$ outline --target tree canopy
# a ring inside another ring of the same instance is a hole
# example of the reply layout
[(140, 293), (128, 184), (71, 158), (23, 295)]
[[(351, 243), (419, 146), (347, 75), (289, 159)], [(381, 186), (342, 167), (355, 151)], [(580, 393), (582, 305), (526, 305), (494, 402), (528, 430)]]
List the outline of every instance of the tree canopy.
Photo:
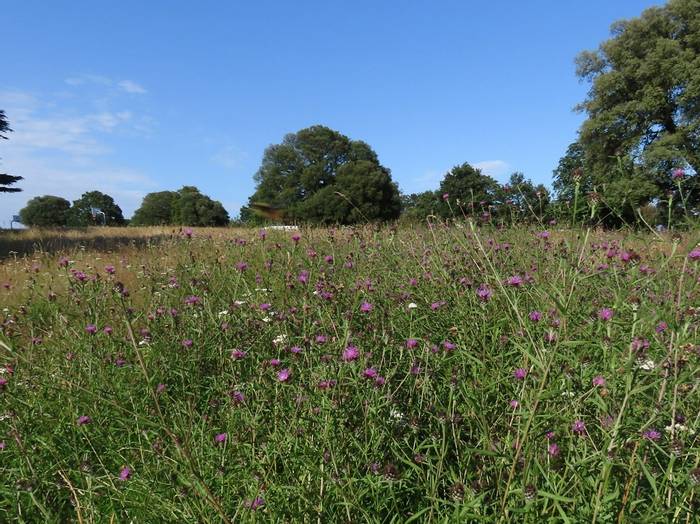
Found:
[(153, 225), (169, 225), (174, 224), (192, 226), (222, 226), (228, 224), (229, 216), (222, 204), (201, 193), (195, 186), (185, 186), (176, 192), (166, 191), (150, 193), (146, 195), (139, 209), (137, 209), (131, 221), (132, 225), (144, 226)]
[(115, 226), (123, 225), (125, 222), (121, 208), (117, 205), (112, 197), (99, 191), (91, 191), (83, 194), (80, 199), (74, 200), (68, 216), (68, 225), (75, 226), (102, 225), (102, 216), (93, 216), (91, 209), (96, 208), (104, 213), (104, 221), (106, 225)]
[(20, 212), (21, 222), (27, 226), (50, 227), (58, 227), (67, 225), (70, 202), (62, 197), (47, 195), (32, 198)]
[[(580, 130), (578, 142), (572, 145), (555, 172), (555, 186), (560, 196), (571, 198), (577, 180), (582, 191), (599, 193), (605, 206), (618, 217), (633, 217), (635, 208), (664, 197), (678, 185), (671, 175), (674, 169), (685, 169), (689, 176), (685, 182), (687, 195), (695, 195), (686, 204), (697, 204), (700, 197), (697, 174), (700, 170), (700, 0), (670, 0), (666, 5), (647, 9), (638, 18), (616, 22), (611, 29), (611, 38), (602, 43), (596, 51), (583, 51), (576, 59), (578, 78), (591, 84), (587, 97), (577, 108), (588, 115)], [(570, 167), (574, 165), (580, 169), (574, 181)]]
[(353, 223), (361, 221), (386, 220), (397, 218), (401, 207), (398, 189), (391, 178), (390, 171), (379, 163), (376, 153), (364, 142), (350, 139), (336, 131), (326, 127), (317, 125), (286, 135), (281, 144), (271, 145), (265, 151), (261, 165), (255, 176), (256, 190), (249, 200), (249, 204), (241, 210), (241, 218), (248, 221), (254, 218), (253, 209), (258, 202), (284, 211), (286, 219), (315, 223)]
[[(21, 188), (9, 187), (13, 185), (24, 178), (20, 176), (16, 176), (0, 173), (0, 192), (9, 193), (20, 192)], [(7, 133), (12, 132), (4, 111), (0, 109), (0, 139), (8, 139)]]

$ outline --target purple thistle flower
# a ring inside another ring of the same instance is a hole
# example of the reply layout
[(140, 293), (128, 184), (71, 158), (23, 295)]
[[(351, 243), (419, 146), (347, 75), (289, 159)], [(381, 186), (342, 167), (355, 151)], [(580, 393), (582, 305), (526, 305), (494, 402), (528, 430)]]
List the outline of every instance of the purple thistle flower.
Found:
[(287, 382), (289, 379), (291, 375), (291, 370), (288, 368), (284, 368), (277, 373), (277, 377), (280, 382)]
[(251, 501), (246, 501), (245, 506), (253, 511), (257, 511), (256, 510), (265, 506), (265, 502), (263, 498), (261, 497), (257, 497)]
[(435, 311), (446, 305), (446, 301), (441, 301), (438, 301), (431, 304), (431, 310)]
[(363, 313), (370, 313), (373, 309), (373, 305), (365, 301), (365, 302), (362, 303), (360, 307), (360, 311)]
[(385, 377), (379, 375), (374, 378), (374, 382), (375, 386), (379, 387), (384, 385), (386, 382), (386, 381)]
[(236, 360), (240, 360), (246, 357), (247, 354), (248, 353), (240, 349), (233, 349), (231, 353), (231, 358), (235, 359)]
[(649, 440), (656, 441), (660, 440), (661, 436), (661, 433), (655, 429), (654, 428), (650, 428), (650, 429), (644, 432), (642, 436), (644, 437), (642, 438)]
[(668, 325), (666, 322), (662, 321), (657, 325), (655, 329), (657, 333), (661, 333), (668, 329)]
[(191, 296), (186, 297), (184, 301), (185, 305), (196, 305), (200, 303), (201, 303), (201, 298), (197, 296), (193, 295), (189, 295)]
[(332, 264), (334, 261), (334, 257), (331, 255), (326, 255), (324, 258), (325, 262), (328, 264)]
[(509, 404), (512, 409), (516, 409), (519, 407), (519, 403), (517, 400), (513, 399), (514, 400), (511, 400)]
[(239, 272), (243, 272), (248, 268), (248, 264), (245, 262), (241, 261), (237, 263), (236, 264), (236, 268)]
[(294, 233), (291, 237), (292, 240), (296, 243), (298, 243), (301, 238), (300, 234), (298, 233)]
[(269, 360), (269, 362), (270, 366), (275, 367), (279, 366), (281, 364), (281, 360), (278, 358), (273, 358)]
[(524, 368), (518, 368), (514, 370), (513, 375), (517, 380), (524, 380), (527, 375), (527, 370)]
[(612, 309), (608, 308), (603, 308), (598, 311), (598, 318), (602, 321), (610, 321), (612, 318), (614, 313)]
[(80, 426), (88, 424), (92, 422), (91, 418), (89, 416), (83, 415), (77, 418), (77, 425)]
[(485, 302), (489, 300), (492, 296), (492, 292), (490, 288), (484, 284), (480, 285), (476, 292), (476, 293), (480, 300), (484, 301)]
[(583, 435), (586, 431), (585, 423), (581, 420), (580, 419), (575, 421), (572, 424), (572, 432), (577, 434), (579, 435)]
[(446, 201), (449, 199), (449, 193), (444, 193), (442, 194), (442, 198), (445, 202)]
[(327, 337), (324, 335), (317, 335), (315, 338), (316, 343), (322, 344), (326, 342), (327, 341)]
[(182, 346), (186, 348), (188, 348), (192, 347), (193, 343), (194, 342), (190, 339), (186, 339), (182, 341)]
[(156, 388), (156, 392), (159, 393), (159, 394), (164, 392), (166, 388), (165, 384), (161, 383), (159, 383)]
[(672, 175), (672, 179), (675, 180), (682, 180), (685, 176), (685, 172), (682, 168), (678, 168), (673, 170)]
[(417, 347), (419, 342), (418, 341), (417, 339), (413, 338), (408, 338), (406, 342), (406, 347), (409, 349), (413, 349)]
[(363, 373), (364, 378), (373, 379), (377, 377), (378, 373), (376, 369), (370, 367), (364, 370)]
[(307, 284), (309, 279), (309, 272), (305, 270), (301, 270), (298, 276), (298, 281), (303, 284)]
[(700, 248), (696, 247), (688, 254), (688, 258), (693, 261), (700, 260)]
[(116, 271), (114, 266), (112, 265), (108, 265), (106, 266), (105, 267), (105, 272), (108, 274), (113, 275), (115, 272)]
[(214, 436), (214, 442), (217, 444), (221, 444), (226, 442), (227, 438), (227, 434), (225, 433), (219, 433)]
[(594, 387), (603, 387), (606, 385), (606, 381), (604, 377), (599, 375), (593, 378), (592, 383)]
[(452, 351), (456, 348), (456, 344), (453, 343), (447, 340), (443, 342), (443, 346), (446, 351)]
[(524, 281), (522, 277), (518, 275), (513, 275), (515, 276), (511, 276), (506, 279), (506, 283), (508, 286), (515, 287), (520, 287), (523, 283)]
[(130, 479), (132, 475), (132, 470), (128, 467), (126, 466), (121, 469), (119, 476), (120, 481), (125, 481)]
[(110, 326), (105, 326), (103, 329), (103, 333), (105, 333), (107, 335), (111, 335), (113, 332), (113, 328)]
[(240, 404), (244, 402), (245, 398), (244, 394), (242, 392), (238, 391), (233, 391), (230, 395), (230, 396), (232, 400), (235, 404)]
[(298, 354), (302, 352), (302, 348), (301, 348), (297, 346), (294, 346), (290, 348), (289, 351), (294, 354)]
[(560, 449), (558, 445), (554, 442), (553, 442), (548, 445), (548, 454), (552, 457), (557, 457), (560, 453)]
[(529, 317), (531, 321), (535, 322), (539, 322), (542, 318), (542, 314), (540, 311), (534, 310), (529, 313)]
[(331, 379), (329, 380), (325, 380), (319, 381), (318, 385), (317, 386), (319, 389), (324, 390), (329, 389), (333, 387), (337, 384), (336, 380)]
[(260, 310), (263, 311), (267, 311), (271, 308), (271, 304), (267, 303), (263, 303), (259, 305)]
[(360, 353), (357, 347), (350, 345), (343, 352), (342, 357), (345, 362), (350, 362), (355, 360), (359, 357)]
[(88, 324), (85, 328), (86, 333), (93, 335), (97, 332), (97, 327), (93, 324)]

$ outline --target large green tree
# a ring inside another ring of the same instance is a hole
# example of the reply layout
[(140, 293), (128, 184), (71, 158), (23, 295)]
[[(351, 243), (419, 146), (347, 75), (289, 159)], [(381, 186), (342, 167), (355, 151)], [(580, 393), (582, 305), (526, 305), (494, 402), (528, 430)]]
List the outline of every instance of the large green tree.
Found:
[(249, 200), (249, 205), (241, 210), (241, 219), (250, 219), (254, 216), (251, 210), (259, 203), (283, 211), (286, 219), (322, 223), (352, 223), (367, 220), (387, 220), (397, 218), (400, 211), (400, 201), (398, 189), (391, 179), (390, 172), (379, 163), (376, 153), (365, 142), (352, 140), (336, 131), (323, 126), (313, 126), (285, 136), (281, 144), (272, 145), (266, 149), (260, 168), (254, 176), (256, 190)]
[[(456, 212), (455, 206), (459, 207), (462, 211), (468, 214), (480, 214), (489, 210), (491, 205), (495, 204), (498, 200), (500, 195), (500, 186), (496, 180), (489, 176), (482, 173), (480, 169), (474, 167), (466, 162), (452, 168), (443, 178), (439, 187), (439, 194), (444, 195), (444, 199), (449, 199), (453, 212)], [(449, 216), (449, 207), (443, 203), (440, 208), (443, 216)]]
[[(21, 188), (9, 187), (13, 185), (24, 178), (20, 176), (16, 176), (0, 173), (0, 192), (12, 193), (21, 191)], [(0, 139), (8, 139), (7, 133), (12, 132), (4, 111), (0, 109)]]
[(70, 202), (64, 198), (48, 195), (32, 198), (20, 212), (21, 222), (27, 226), (50, 227), (58, 227), (67, 225), (68, 214), (70, 207)]
[(125, 222), (121, 208), (116, 204), (111, 196), (98, 191), (91, 191), (83, 194), (80, 199), (74, 200), (68, 216), (68, 225), (75, 226), (86, 226), (104, 223), (101, 215), (93, 217), (92, 208), (98, 209), (104, 213), (104, 221), (107, 225), (116, 226), (123, 225)]
[(159, 225), (220, 226), (228, 224), (229, 216), (222, 204), (201, 193), (196, 187), (185, 186), (176, 192), (168, 191), (150, 193), (145, 196), (141, 206), (135, 213), (131, 221), (132, 225), (140, 226)]
[[(601, 44), (597, 50), (583, 52), (577, 58), (577, 76), (591, 84), (588, 96), (577, 108), (588, 115), (580, 130), (578, 142), (581, 152), (569, 150), (567, 162), (577, 156), (583, 169), (583, 182), (599, 193), (610, 206), (621, 205), (618, 209), (610, 208), (618, 216), (632, 215), (634, 208), (663, 197), (677, 184), (670, 176), (674, 168), (685, 168), (688, 176), (685, 182), (689, 204), (698, 203), (698, 174), (700, 170), (700, 0), (670, 0), (666, 5), (645, 10), (639, 18), (615, 22), (611, 29), (612, 37)], [(560, 193), (570, 196), (575, 182), (561, 170), (555, 183)]]

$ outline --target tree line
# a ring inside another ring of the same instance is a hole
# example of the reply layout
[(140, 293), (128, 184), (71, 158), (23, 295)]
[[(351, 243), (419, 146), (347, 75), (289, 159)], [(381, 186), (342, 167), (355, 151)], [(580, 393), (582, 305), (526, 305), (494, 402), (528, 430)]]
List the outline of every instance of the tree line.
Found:
[[(387, 167), (381, 164), (375, 151), (365, 142), (353, 139), (325, 126), (313, 126), (285, 136), (281, 143), (269, 146), (254, 177), (256, 190), (241, 210), (239, 221), (248, 224), (287, 222), (319, 224), (350, 224), (369, 221), (422, 220), (429, 216), (444, 219), (461, 215), (501, 223), (529, 220), (571, 219), (572, 223), (589, 223), (608, 226), (645, 223), (661, 225), (699, 216), (700, 212), (700, 0), (670, 0), (667, 4), (645, 10), (639, 18), (614, 22), (610, 38), (593, 51), (584, 51), (576, 58), (577, 76), (590, 86), (586, 99), (575, 108), (587, 117), (553, 172), (553, 193), (525, 178), (522, 173), (513, 173), (504, 185), (465, 162), (446, 173), (436, 190), (402, 196)], [(183, 224), (208, 226), (228, 224), (229, 218), (223, 206), (189, 185), (179, 190), (148, 194), (130, 222), (135, 225)], [(90, 191), (72, 205), (58, 197), (37, 197), (19, 215), (31, 225), (85, 225), (93, 217), (84, 210), (97, 207), (109, 214), (108, 224), (125, 223), (110, 196)], [(0, 175), (0, 191), (17, 191), (11, 185), (22, 179), (18, 176)], [(0, 138), (6, 138), (10, 129), (4, 114), (0, 110)]]

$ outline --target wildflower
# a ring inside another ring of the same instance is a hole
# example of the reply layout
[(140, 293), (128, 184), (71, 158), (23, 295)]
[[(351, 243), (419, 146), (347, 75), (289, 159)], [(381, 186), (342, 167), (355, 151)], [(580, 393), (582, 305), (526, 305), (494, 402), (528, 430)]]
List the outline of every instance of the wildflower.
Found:
[(332, 255), (328, 255), (324, 257), (325, 262), (328, 264), (332, 264), (334, 262), (334, 258)]
[(186, 348), (188, 348), (192, 347), (193, 343), (194, 342), (190, 339), (186, 339), (182, 341), (182, 346)]
[(506, 279), (506, 284), (513, 287), (520, 287), (523, 283), (524, 282), (523, 278), (518, 275), (513, 275), (515, 276), (511, 276)]
[(227, 439), (227, 434), (225, 433), (220, 433), (215, 435), (214, 440), (215, 443), (220, 444), (225, 443)]
[(231, 353), (231, 358), (235, 359), (236, 360), (240, 360), (246, 357), (247, 354), (248, 353), (240, 349), (233, 349)]
[(409, 372), (413, 375), (417, 375), (421, 373), (421, 368), (419, 364), (418, 363), (414, 363), (411, 368)]
[(333, 387), (337, 384), (336, 380), (331, 379), (329, 380), (325, 380), (319, 381), (317, 387), (322, 390), (329, 389)]
[(599, 375), (597, 376), (596, 376), (592, 379), (592, 383), (594, 387), (603, 387), (606, 385), (606, 381), (604, 377)]
[(550, 235), (549, 231), (545, 230), (538, 233), (537, 232), (537, 237), (543, 239), (547, 239), (551, 236)]
[(324, 335), (318, 335), (315, 337), (315, 341), (320, 344), (322, 344), (326, 342), (327, 341), (327, 337)]
[(542, 318), (542, 314), (540, 311), (534, 310), (529, 313), (529, 317), (531, 321), (535, 322), (539, 322)]
[(688, 258), (691, 260), (695, 261), (700, 260), (700, 247), (696, 247), (688, 254)]
[(685, 176), (685, 172), (682, 168), (678, 168), (673, 170), (672, 175), (672, 179), (675, 180), (682, 180)]
[(291, 375), (291, 370), (288, 368), (284, 368), (277, 373), (277, 377), (280, 382), (287, 382), (289, 379)]
[(445, 193), (442, 195), (442, 199), (445, 201), (447, 201), (449, 198), (449, 193)]
[(295, 244), (298, 243), (301, 238), (300, 234), (298, 233), (294, 233), (291, 237)]
[(119, 476), (119, 479), (123, 481), (129, 480), (132, 476), (132, 472), (130, 468), (126, 466), (121, 469)]
[(260, 310), (263, 311), (267, 311), (271, 308), (271, 304), (267, 303), (263, 303), (259, 305)]
[(655, 429), (651, 428), (642, 434), (643, 438), (648, 440), (657, 441), (661, 438), (661, 433)]
[(414, 309), (418, 307), (416, 303), (411, 302), (411, 303), (408, 304), (407, 308), (410, 310)]
[(267, 231), (265, 229), (261, 229), (258, 234), (260, 239), (263, 240), (265, 240), (267, 235)]
[(414, 338), (408, 338), (406, 342), (406, 346), (408, 349), (412, 349), (417, 347), (418, 345), (418, 340)]
[(527, 370), (524, 368), (518, 368), (514, 370), (513, 374), (516, 380), (524, 380), (527, 374)]
[(236, 263), (236, 268), (239, 272), (243, 272), (248, 268), (248, 264), (242, 261)]
[(577, 434), (579, 435), (583, 435), (586, 431), (585, 423), (581, 420), (580, 419), (575, 421), (572, 424), (572, 432)]
[(376, 378), (378, 375), (378, 373), (376, 369), (369, 367), (371, 368), (368, 368), (363, 371), (363, 375), (365, 378), (372, 379)]
[(547, 448), (548, 454), (552, 457), (557, 457), (560, 453), (560, 449), (558, 445), (554, 442), (553, 442), (548, 445), (548, 450)]
[(610, 321), (612, 318), (614, 313), (612, 309), (608, 308), (603, 308), (598, 311), (598, 318), (602, 321)]
[(657, 333), (661, 333), (668, 329), (668, 325), (666, 322), (662, 321), (656, 326), (655, 330)]
[(191, 238), (193, 233), (191, 228), (185, 228), (183, 231), (183, 235), (187, 238)]
[(444, 347), (446, 351), (451, 351), (455, 349), (457, 345), (449, 341), (444, 341), (443, 343), (443, 347)]
[(110, 275), (116, 274), (115, 273), (115, 267), (112, 265), (109, 265), (105, 266), (105, 272)]
[(516, 409), (519, 407), (519, 403), (517, 400), (513, 399), (514, 400), (511, 400), (509, 404), (512, 409)]
[(275, 367), (279, 366), (281, 364), (281, 360), (277, 358), (272, 358), (274, 359), (270, 359), (269, 362), (270, 366)]
[(236, 390), (230, 393), (230, 396), (232, 400), (235, 404), (240, 404), (244, 402), (245, 398), (244, 394), (241, 392)]
[(164, 392), (166, 388), (165, 384), (161, 383), (159, 383), (156, 388), (156, 392), (159, 393), (159, 394)]
[(365, 302), (362, 303), (360, 307), (360, 311), (363, 313), (370, 313), (373, 309), (373, 305), (365, 301)]
[(437, 310), (443, 306), (446, 305), (446, 301), (439, 301), (431, 304), (431, 310), (435, 311), (436, 310)]
[(302, 350), (301, 348), (297, 346), (294, 346), (290, 348), (289, 351), (294, 354), (298, 354), (302, 352)]
[(85, 327), (85, 331), (89, 334), (92, 335), (96, 333), (97, 331), (97, 327), (93, 324), (89, 324)]
[(251, 501), (247, 501), (245, 504), (246, 507), (254, 511), (265, 506), (265, 502), (263, 498), (261, 497), (257, 497)]
[(187, 305), (196, 305), (201, 303), (201, 298), (197, 296), (192, 295), (185, 298), (184, 303)]
[(547, 431), (549, 432), (545, 433), (545, 437), (547, 440), (551, 440), (555, 437), (555, 433), (552, 431)]
[(113, 328), (110, 326), (105, 326), (103, 329), (103, 333), (107, 335), (111, 335), (113, 332)]
[(484, 284), (480, 285), (476, 292), (476, 293), (480, 300), (481, 300), (485, 302), (489, 300), (492, 296), (492, 292), (489, 287)]
[(342, 357), (345, 362), (350, 362), (356, 360), (359, 356), (359, 351), (357, 347), (350, 345), (343, 351)]
[(77, 425), (80, 426), (88, 424), (92, 422), (91, 418), (89, 416), (83, 415), (77, 418)]
[(5, 441), (0, 441), (0, 451), (4, 450), (6, 448), (6, 444)]
[(385, 377), (381, 376), (376, 376), (374, 380), (375, 386), (379, 387), (384, 385), (386, 381)]

